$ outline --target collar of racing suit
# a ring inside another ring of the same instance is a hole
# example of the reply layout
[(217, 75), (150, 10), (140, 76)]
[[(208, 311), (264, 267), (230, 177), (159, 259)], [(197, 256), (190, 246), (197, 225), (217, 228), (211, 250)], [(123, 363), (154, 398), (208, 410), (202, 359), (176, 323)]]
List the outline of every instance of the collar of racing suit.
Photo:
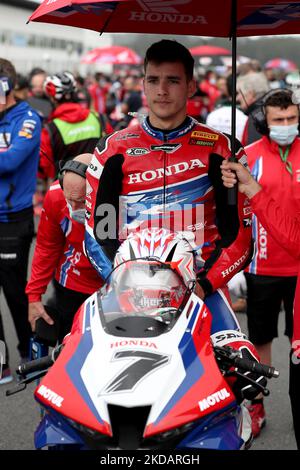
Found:
[(190, 132), (193, 127), (197, 124), (197, 121), (190, 117), (191, 116), (186, 116), (186, 117), (182, 124), (174, 129), (170, 130), (164, 130), (154, 127), (150, 124), (149, 117), (145, 118), (141, 125), (145, 132), (154, 137), (158, 139), (163, 141), (175, 139), (180, 137)]

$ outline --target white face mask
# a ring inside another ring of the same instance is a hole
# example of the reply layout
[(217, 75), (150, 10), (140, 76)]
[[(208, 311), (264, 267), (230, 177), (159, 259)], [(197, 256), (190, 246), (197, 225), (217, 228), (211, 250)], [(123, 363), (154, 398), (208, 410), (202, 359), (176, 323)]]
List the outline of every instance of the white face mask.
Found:
[(67, 202), (67, 206), (69, 210), (70, 217), (75, 221), (81, 224), (85, 224), (85, 210), (84, 208), (75, 210), (73, 210), (69, 202)]
[(287, 125), (288, 126), (282, 125), (270, 125), (269, 128), (269, 135), (270, 139), (275, 141), (276, 142), (281, 146), (283, 146), (290, 145), (298, 135), (298, 122), (297, 124)]

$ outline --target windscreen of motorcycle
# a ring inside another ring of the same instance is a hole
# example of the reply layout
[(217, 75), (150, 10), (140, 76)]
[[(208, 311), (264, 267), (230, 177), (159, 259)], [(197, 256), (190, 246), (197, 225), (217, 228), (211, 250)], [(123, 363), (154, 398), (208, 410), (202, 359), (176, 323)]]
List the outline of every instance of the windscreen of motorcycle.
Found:
[(177, 318), (177, 314), (185, 298), (187, 288), (178, 273), (165, 263), (140, 259), (142, 260), (133, 260), (122, 263), (113, 271), (110, 281), (100, 298), (102, 312), (107, 323), (116, 318), (125, 316), (136, 317), (151, 317), (157, 320), (168, 324), (172, 321)]

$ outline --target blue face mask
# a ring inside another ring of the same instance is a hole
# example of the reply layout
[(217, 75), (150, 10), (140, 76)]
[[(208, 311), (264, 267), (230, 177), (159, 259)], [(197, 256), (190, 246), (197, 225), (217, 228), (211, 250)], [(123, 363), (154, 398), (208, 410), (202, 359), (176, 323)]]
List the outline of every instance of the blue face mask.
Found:
[(298, 135), (298, 124), (295, 124), (291, 125), (270, 125), (269, 128), (269, 135), (270, 139), (275, 141), (276, 142), (281, 146), (283, 146), (290, 145)]
[(69, 210), (70, 217), (75, 221), (81, 224), (85, 224), (85, 210), (84, 208), (82, 209), (73, 210), (69, 202), (67, 202), (67, 206)]

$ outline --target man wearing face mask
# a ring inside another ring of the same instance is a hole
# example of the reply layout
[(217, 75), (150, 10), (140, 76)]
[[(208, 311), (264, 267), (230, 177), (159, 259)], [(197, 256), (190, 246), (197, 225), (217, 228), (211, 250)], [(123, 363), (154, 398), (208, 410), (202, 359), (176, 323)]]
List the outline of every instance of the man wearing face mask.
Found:
[[(255, 125), (263, 137), (245, 148), (248, 156), (248, 162), (253, 176), (270, 196), (279, 200), (284, 211), (292, 217), (294, 216), (296, 193), (300, 194), (300, 141), (298, 137), (299, 115), (298, 105), (294, 104), (292, 92), (286, 89), (277, 89), (269, 92), (262, 98), (262, 106), (256, 110), (253, 116)], [(299, 262), (279, 246), (260, 223), (256, 216), (252, 217), (253, 236), (256, 242), (256, 250), (252, 261), (245, 273), (248, 293), (247, 308), (249, 338), (254, 344), (263, 363), (271, 365), (271, 347), (273, 338), (278, 336), (277, 328), (278, 316), (283, 302), (285, 313), (285, 334), (291, 339), (292, 335), (293, 313), (293, 305)], [(252, 417), (252, 429), (254, 436), (258, 435), (261, 428), (265, 423), (265, 414), (262, 396), (251, 402), (250, 413)]]
[(83, 253), (86, 184), (85, 173), (92, 158), (92, 154), (83, 154), (63, 164), (61, 169), (60, 180), (55, 181), (50, 187), (46, 195), (37, 234), (37, 240), (33, 259), (30, 279), (26, 287), (29, 303), (28, 319), (34, 332), (37, 318), (43, 318), (49, 325), (53, 324), (52, 318), (47, 314), (41, 299), (46, 290), (49, 283), (53, 278), (53, 295), (47, 302), (47, 306), (57, 313), (58, 322), (58, 341), (61, 342), (64, 336), (70, 331), (73, 318), (77, 310), (87, 297), (101, 287), (102, 282), (99, 276)]

